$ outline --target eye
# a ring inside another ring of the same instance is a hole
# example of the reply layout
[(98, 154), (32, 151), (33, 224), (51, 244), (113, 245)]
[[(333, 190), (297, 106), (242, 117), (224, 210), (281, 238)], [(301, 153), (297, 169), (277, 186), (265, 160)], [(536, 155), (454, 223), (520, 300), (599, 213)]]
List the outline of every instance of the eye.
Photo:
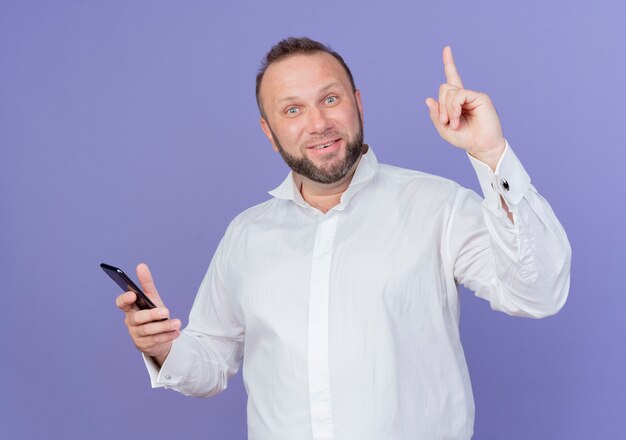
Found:
[(338, 99), (337, 96), (333, 96), (335, 95), (331, 96), (330, 96), (325, 99), (325, 103), (328, 104), (332, 104), (336, 103)]
[(296, 115), (298, 113), (299, 109), (296, 107), (290, 107), (286, 109), (286, 113), (289, 115)]

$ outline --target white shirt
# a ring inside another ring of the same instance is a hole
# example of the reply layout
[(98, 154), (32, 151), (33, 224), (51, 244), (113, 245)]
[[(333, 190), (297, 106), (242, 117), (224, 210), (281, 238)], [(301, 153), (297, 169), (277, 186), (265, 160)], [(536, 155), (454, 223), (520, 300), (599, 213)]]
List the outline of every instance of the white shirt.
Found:
[[(243, 364), (243, 376), (248, 394), (248, 431), (250, 440), (337, 440), (468, 439), (473, 435), (474, 405), (469, 376), (459, 335), (459, 303), (457, 283), (463, 284), (491, 303), (492, 308), (517, 316), (543, 317), (557, 312), (564, 304), (569, 286), (570, 249), (565, 233), (550, 208), (531, 185), (529, 177), (508, 145), (495, 173), (486, 165), (470, 157), (485, 195), (484, 201), (471, 191), (443, 178), (378, 163), (371, 148), (362, 158), (349, 187), (337, 205), (325, 214), (304, 202), (291, 173), (279, 187), (270, 192), (273, 198), (240, 214), (230, 224), (216, 252), (191, 310), (188, 326), (176, 341), (160, 372), (147, 360), (153, 386), (171, 388), (187, 395), (210, 397), (226, 388), (228, 378)], [(512, 225), (500, 203), (501, 194), (516, 219)]]

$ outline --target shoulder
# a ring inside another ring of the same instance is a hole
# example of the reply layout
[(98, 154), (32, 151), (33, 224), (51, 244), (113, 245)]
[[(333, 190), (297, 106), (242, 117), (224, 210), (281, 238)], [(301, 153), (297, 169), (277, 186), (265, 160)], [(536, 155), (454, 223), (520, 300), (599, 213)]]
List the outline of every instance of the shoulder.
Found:
[(267, 228), (268, 224), (275, 215), (277, 202), (281, 202), (281, 200), (274, 199), (270, 199), (266, 201), (246, 209), (235, 216), (228, 225), (221, 240), (219, 248), (224, 255), (232, 256), (233, 252), (241, 248), (242, 243), (246, 243), (249, 237), (254, 235), (253, 231), (260, 229)]
[(452, 180), (439, 176), (419, 171), (408, 169), (386, 164), (380, 164), (377, 180), (378, 185), (386, 190), (403, 193), (407, 192), (421, 194), (428, 194), (429, 198), (436, 199), (445, 199), (454, 198), (458, 195), (468, 190)]
[(281, 208), (283, 200), (272, 198), (268, 200), (248, 208), (243, 211), (233, 218), (227, 229), (230, 230), (240, 230), (250, 226), (251, 225), (264, 222), (274, 218), (276, 213)]

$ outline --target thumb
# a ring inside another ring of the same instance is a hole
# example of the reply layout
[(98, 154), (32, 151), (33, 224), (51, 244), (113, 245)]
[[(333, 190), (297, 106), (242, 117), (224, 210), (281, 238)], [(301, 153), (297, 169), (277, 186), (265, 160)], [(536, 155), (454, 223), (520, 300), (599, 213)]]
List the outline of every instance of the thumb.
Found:
[(160, 297), (156, 288), (150, 271), (148, 267), (145, 263), (141, 263), (137, 266), (136, 270), (139, 281), (144, 292), (157, 307), (165, 307)]

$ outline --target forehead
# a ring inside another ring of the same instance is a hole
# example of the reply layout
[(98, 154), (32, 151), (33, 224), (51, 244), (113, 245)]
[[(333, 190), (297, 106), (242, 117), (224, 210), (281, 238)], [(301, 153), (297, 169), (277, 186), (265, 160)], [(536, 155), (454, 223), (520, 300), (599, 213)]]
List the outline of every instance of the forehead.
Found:
[(312, 93), (332, 83), (336, 83), (343, 88), (351, 89), (350, 81), (346, 71), (337, 59), (325, 52), (317, 52), (313, 54), (300, 54), (287, 57), (270, 65), (267, 69), (263, 78), (260, 92), (265, 102), (271, 102), (289, 96), (298, 96)]

